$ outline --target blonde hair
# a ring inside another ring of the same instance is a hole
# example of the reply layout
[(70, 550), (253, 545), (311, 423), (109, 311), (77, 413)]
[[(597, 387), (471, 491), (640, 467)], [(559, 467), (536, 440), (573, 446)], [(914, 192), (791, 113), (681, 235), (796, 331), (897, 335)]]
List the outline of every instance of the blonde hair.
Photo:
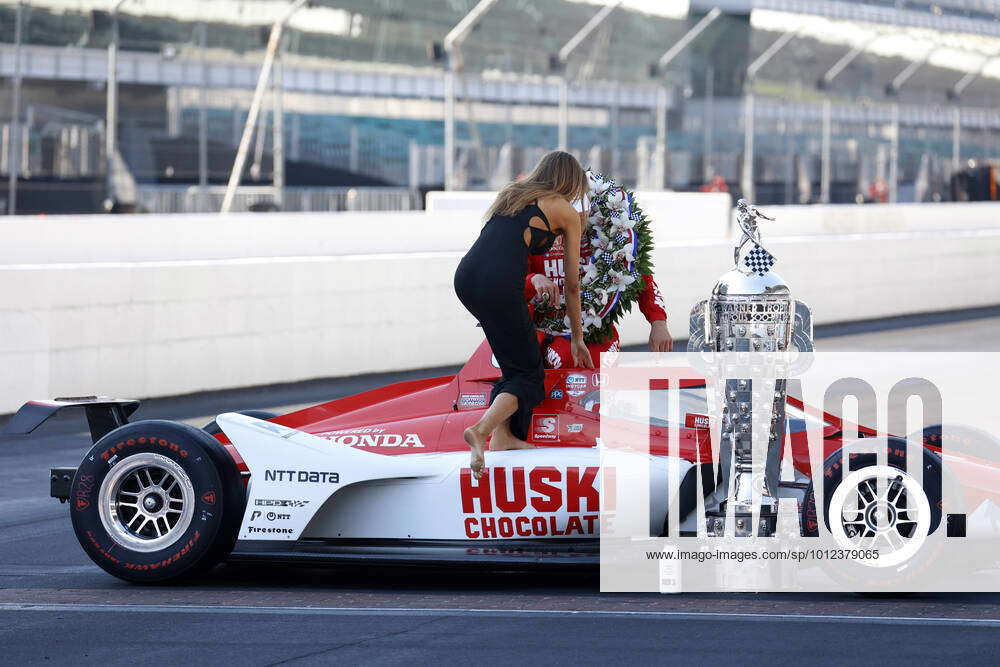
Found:
[(496, 215), (514, 215), (529, 204), (545, 196), (558, 195), (565, 197), (571, 201), (582, 199), (589, 189), (586, 174), (574, 156), (564, 151), (553, 151), (543, 156), (532, 172), (523, 178), (509, 184), (500, 191), (485, 216), (487, 220)]

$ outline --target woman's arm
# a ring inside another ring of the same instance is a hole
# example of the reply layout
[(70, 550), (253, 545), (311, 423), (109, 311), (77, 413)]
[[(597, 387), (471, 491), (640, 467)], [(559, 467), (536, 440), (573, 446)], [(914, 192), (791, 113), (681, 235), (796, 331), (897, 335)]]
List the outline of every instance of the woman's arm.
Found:
[(586, 221), (585, 214), (577, 212), (567, 203), (560, 207), (561, 226), (564, 236), (565, 304), (570, 323), (573, 356), (576, 366), (586, 368), (594, 368), (592, 359), (584, 341), (582, 325), (580, 275), (580, 247), (582, 232)]

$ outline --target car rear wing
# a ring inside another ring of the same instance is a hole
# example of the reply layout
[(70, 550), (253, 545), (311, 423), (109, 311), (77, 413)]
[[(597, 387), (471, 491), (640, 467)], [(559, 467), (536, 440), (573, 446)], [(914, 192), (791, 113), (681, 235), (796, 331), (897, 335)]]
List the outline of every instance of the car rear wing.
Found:
[(120, 399), (104, 396), (59, 397), (51, 400), (38, 400), (26, 402), (13, 416), (3, 431), (3, 435), (24, 435), (29, 434), (55, 414), (64, 409), (82, 407), (86, 414), (92, 440), (95, 444), (103, 436), (118, 427), (127, 424), (129, 416), (139, 407), (140, 401), (132, 399)]

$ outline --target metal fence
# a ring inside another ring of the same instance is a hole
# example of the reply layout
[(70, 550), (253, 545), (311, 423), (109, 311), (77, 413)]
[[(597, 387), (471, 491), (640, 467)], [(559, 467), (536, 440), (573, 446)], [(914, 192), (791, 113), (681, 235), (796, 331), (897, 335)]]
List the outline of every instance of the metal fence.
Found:
[[(275, 188), (268, 186), (243, 186), (238, 189), (232, 208), (233, 212), (260, 211), (328, 212), (345, 211), (396, 211), (417, 210), (422, 208), (422, 199), (419, 192), (405, 188), (355, 187), (286, 187), (281, 194)], [(152, 213), (207, 213), (220, 211), (226, 187), (214, 186), (203, 188), (197, 186), (141, 186), (136, 190), (140, 211)]]

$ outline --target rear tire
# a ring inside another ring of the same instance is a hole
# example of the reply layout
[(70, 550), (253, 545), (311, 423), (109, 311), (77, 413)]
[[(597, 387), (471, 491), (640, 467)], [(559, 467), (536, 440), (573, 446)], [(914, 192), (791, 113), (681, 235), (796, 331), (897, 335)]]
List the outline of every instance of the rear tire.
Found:
[(83, 549), (98, 566), (118, 578), (137, 583), (166, 583), (209, 570), (227, 557), (235, 544), (245, 505), (244, 490), (234, 461), (216, 439), (203, 431), (185, 424), (152, 419), (122, 426), (98, 440), (78, 468), (71, 487), (71, 515), (74, 531)]
[[(919, 535), (934, 533), (941, 524), (942, 469), (939, 456), (922, 447), (922, 483), (906, 470), (906, 440), (888, 439), (887, 466), (877, 466), (877, 455), (872, 451), (836, 451), (823, 463), (825, 523), (827, 530), (840, 535), (834, 545), (843, 549), (866, 549), (864, 539), (871, 539), (880, 553), (879, 559), (869, 563), (847, 560), (821, 562), (822, 567), (835, 579), (848, 587), (893, 588), (906, 585), (930, 566), (937, 554), (939, 543), (927, 544)], [(819, 535), (819, 516), (813, 483), (809, 483), (802, 505), (803, 536), (814, 537)], [(884, 503), (872, 500), (877, 478), (887, 480), (886, 485), (897, 484)], [(869, 521), (877, 513), (888, 517), (885, 528), (874, 528)], [(895, 506), (896, 502), (919, 509), (904, 510)], [(867, 447), (876, 446), (873, 440)]]

